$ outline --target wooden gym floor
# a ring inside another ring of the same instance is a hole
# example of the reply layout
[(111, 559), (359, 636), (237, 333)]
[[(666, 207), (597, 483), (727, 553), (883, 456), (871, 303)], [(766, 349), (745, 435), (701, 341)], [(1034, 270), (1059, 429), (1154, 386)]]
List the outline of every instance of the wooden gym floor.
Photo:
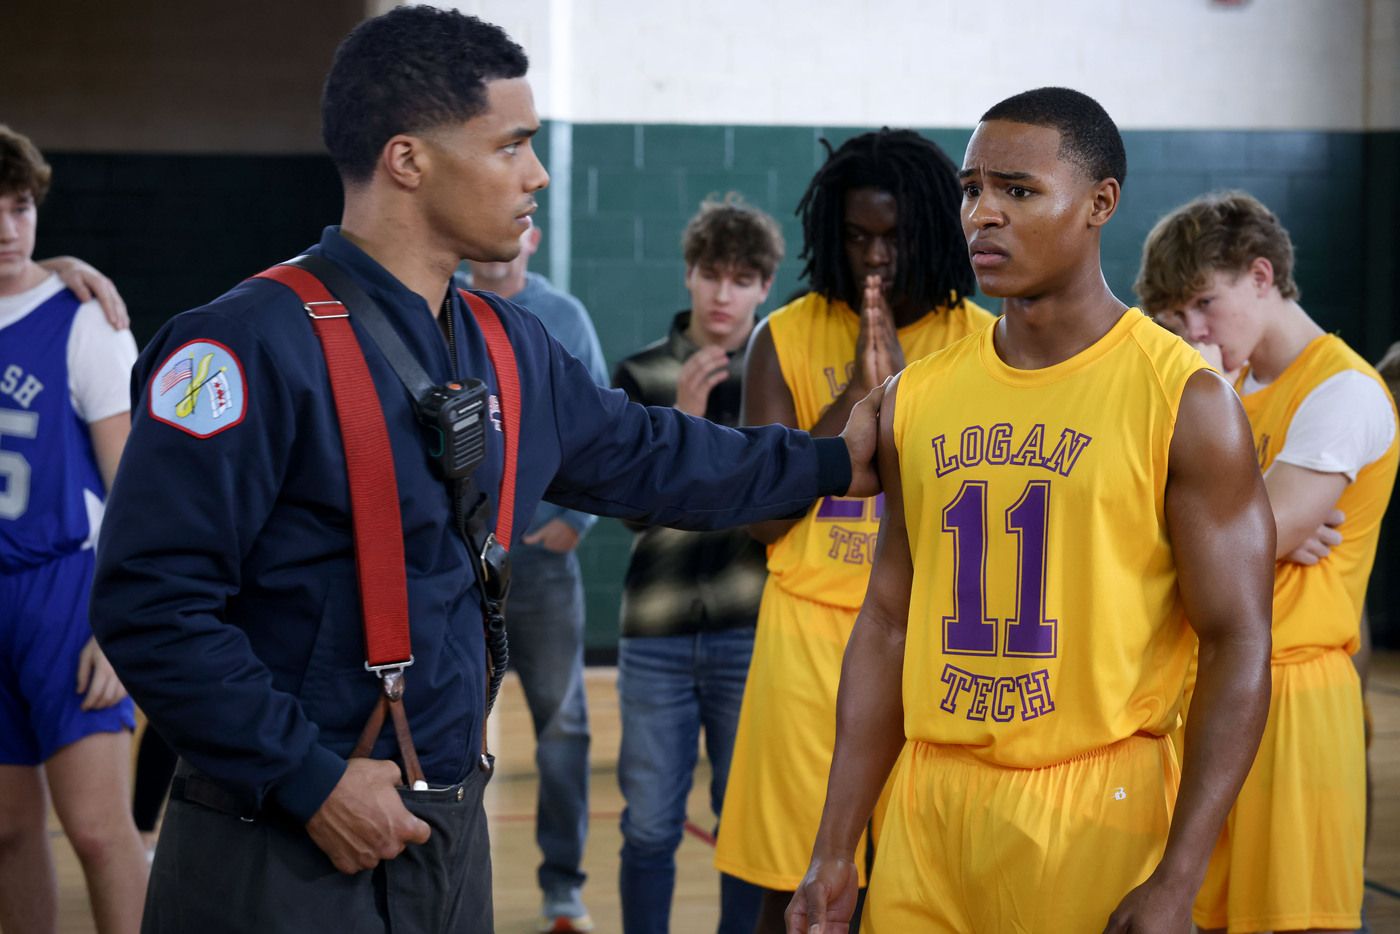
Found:
[[(537, 784), (533, 764), (533, 734), (518, 681), (512, 676), (506, 683), (491, 726), (491, 746), (498, 756), (497, 771), (486, 797), (493, 843), (495, 911), (499, 934), (524, 934), (535, 930), (540, 908), (535, 872), (540, 857), (534, 843), (533, 824)], [(1376, 652), (1369, 691), (1375, 728), (1372, 756), (1374, 799), (1371, 850), (1367, 866), (1366, 917), (1372, 931), (1400, 931), (1400, 652)], [(617, 889), (618, 853), (621, 843), (617, 822), (623, 805), (615, 777), (619, 730), (614, 668), (588, 669), (587, 686), (593, 736), (592, 757), (591, 826), (584, 867), (590, 878), (583, 894), (600, 933), (621, 931)], [(673, 912), (673, 930), (679, 934), (714, 932), (718, 916), (718, 877), (711, 864), (713, 819), (707, 801), (708, 769), (702, 759), (690, 797), (690, 822), (677, 857), (678, 875)], [(55, 819), (50, 822), (60, 887), (60, 932), (82, 934), (94, 931), (80, 868)]]

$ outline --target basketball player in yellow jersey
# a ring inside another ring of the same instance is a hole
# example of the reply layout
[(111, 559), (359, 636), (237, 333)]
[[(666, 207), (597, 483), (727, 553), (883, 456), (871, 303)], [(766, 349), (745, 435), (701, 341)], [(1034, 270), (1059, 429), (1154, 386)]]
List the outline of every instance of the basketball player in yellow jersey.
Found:
[[(853, 404), (905, 365), (987, 325), (993, 318), (964, 297), (975, 287), (957, 215), (960, 194), (954, 164), (936, 145), (910, 130), (883, 130), (854, 137), (829, 155), (798, 206), (804, 229), (804, 275), (813, 290), (760, 323), (750, 344), (745, 380), (744, 423), (782, 423), (821, 435), (839, 431)], [(867, 584), (883, 500), (828, 497), (801, 518), (763, 524), (753, 534), (769, 545), (769, 568), (716, 849), (717, 868), (768, 889), (758, 931), (781, 931), (783, 911), (805, 870), (821, 813), (825, 773), (834, 745), (836, 691), (842, 654)]]
[[(882, 408), (879, 465), (887, 501), (871, 581), (844, 659), (828, 795), (810, 867), (788, 911), (789, 932), (843, 931), (856, 893), (855, 841), (898, 757), (866, 907), (867, 932), (1185, 932), (1211, 849), (1252, 759), (1267, 710), (1273, 525), (1244, 413), (1233, 390), (1184, 343), (1114, 297), (1100, 272), (1100, 233), (1116, 210), (1127, 163), (1118, 130), (1097, 102), (1073, 90), (1046, 87), (1011, 97), (986, 112), (963, 159), (962, 223), (979, 286), (1004, 300), (1002, 318), (979, 333), (909, 367), (889, 385)], [(1191, 627), (1201, 643), (1196, 699), (1181, 770), (1170, 745), (1192, 646)]]
[[(1236, 383), (1249, 419), (1278, 529), (1273, 603), (1272, 704), (1258, 756), (1221, 836), (1193, 914), (1199, 927), (1237, 932), (1358, 928), (1364, 883), (1365, 787), (1364, 719), (1358, 677), (1347, 656), (1357, 651), (1365, 592), (1400, 453), (1394, 404), (1377, 372), (1339, 338), (1324, 332), (1298, 304), (1290, 238), (1274, 213), (1242, 191), (1201, 196), (1162, 219), (1147, 239), (1139, 284), (1145, 303), (1180, 310), (1191, 338), (1219, 344), (1226, 367), (1248, 364)], [(1339, 542), (1319, 561), (1308, 566), (1283, 559), (1335, 508), (1343, 514)]]

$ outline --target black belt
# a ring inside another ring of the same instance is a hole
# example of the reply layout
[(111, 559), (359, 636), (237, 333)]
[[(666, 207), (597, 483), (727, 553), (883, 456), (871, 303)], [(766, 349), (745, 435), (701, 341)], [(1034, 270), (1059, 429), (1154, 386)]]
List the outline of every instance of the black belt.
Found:
[[(267, 816), (243, 797), (233, 793), (180, 760), (177, 765), (176, 774), (171, 783), (170, 799), (196, 804), (226, 815), (237, 817), (246, 822), (251, 822)], [(449, 787), (414, 793), (423, 800), (463, 800), (463, 782)], [(494, 771), (494, 756), (483, 756), (476, 769), (489, 775)]]
[(175, 776), (172, 780), (170, 795), (171, 799), (197, 804), (212, 810), (251, 822), (259, 816), (259, 809), (245, 797), (233, 793), (193, 768), (182, 760), (178, 763)]

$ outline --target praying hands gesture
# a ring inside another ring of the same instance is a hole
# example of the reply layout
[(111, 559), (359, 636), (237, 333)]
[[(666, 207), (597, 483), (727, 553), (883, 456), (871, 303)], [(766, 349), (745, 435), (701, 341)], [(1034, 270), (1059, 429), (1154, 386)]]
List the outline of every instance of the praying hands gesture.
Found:
[(855, 368), (851, 389), (856, 398), (862, 398), (872, 389), (883, 384), (887, 378), (900, 372), (906, 365), (892, 314), (881, 288), (881, 279), (877, 276), (868, 276), (865, 281), (856, 349)]

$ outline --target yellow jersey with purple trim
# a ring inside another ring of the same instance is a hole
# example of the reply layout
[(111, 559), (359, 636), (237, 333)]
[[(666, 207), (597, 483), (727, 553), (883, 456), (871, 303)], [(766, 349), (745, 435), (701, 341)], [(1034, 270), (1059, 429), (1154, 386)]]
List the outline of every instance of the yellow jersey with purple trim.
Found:
[[(1311, 567), (1285, 561), (1276, 566), (1273, 606), (1273, 662), (1299, 660), (1327, 648), (1342, 648), (1353, 655), (1359, 647), (1359, 620), (1378, 542), (1381, 522), (1389, 502), (1397, 471), (1397, 440), (1393, 439), (1387, 453), (1358, 471), (1355, 481), (1347, 485), (1335, 507), (1346, 515), (1340, 530), (1343, 540), (1326, 558)], [(1261, 470), (1267, 471), (1284, 447), (1293, 417), (1310, 393), (1329, 378), (1345, 370), (1357, 370), (1386, 387), (1374, 369), (1338, 337), (1329, 334), (1316, 337), (1276, 380), (1241, 398), (1250, 421)], [(1242, 373), (1236, 387), (1242, 390), (1245, 377)]]
[(1062, 762), (1140, 733), (1163, 736), (1175, 727), (1193, 642), (1180, 597), (1164, 507), (1170, 447), (1184, 385), (1205, 363), (1198, 351), (1130, 308), (1100, 340), (1067, 360), (1039, 370), (1018, 370), (1002, 362), (994, 346), (994, 326), (906, 369), (897, 388), (893, 428), (900, 464), (913, 568), (903, 682), (906, 736), (912, 740), (961, 746), (991, 764), (1028, 769)]
[[(790, 593), (828, 605), (858, 609), (864, 597), (883, 507), (883, 496), (871, 498), (825, 497), (795, 526), (768, 549), (768, 569), (777, 584)], [(793, 398), (798, 428), (810, 429), (845, 389), (854, 372), (854, 356), (860, 325), (859, 315), (843, 302), (831, 301), (816, 293), (809, 293), (770, 315), (768, 322), (784, 381)], [(939, 308), (896, 332), (907, 363), (941, 349), (989, 324), (994, 317), (967, 299), (949, 308)]]

